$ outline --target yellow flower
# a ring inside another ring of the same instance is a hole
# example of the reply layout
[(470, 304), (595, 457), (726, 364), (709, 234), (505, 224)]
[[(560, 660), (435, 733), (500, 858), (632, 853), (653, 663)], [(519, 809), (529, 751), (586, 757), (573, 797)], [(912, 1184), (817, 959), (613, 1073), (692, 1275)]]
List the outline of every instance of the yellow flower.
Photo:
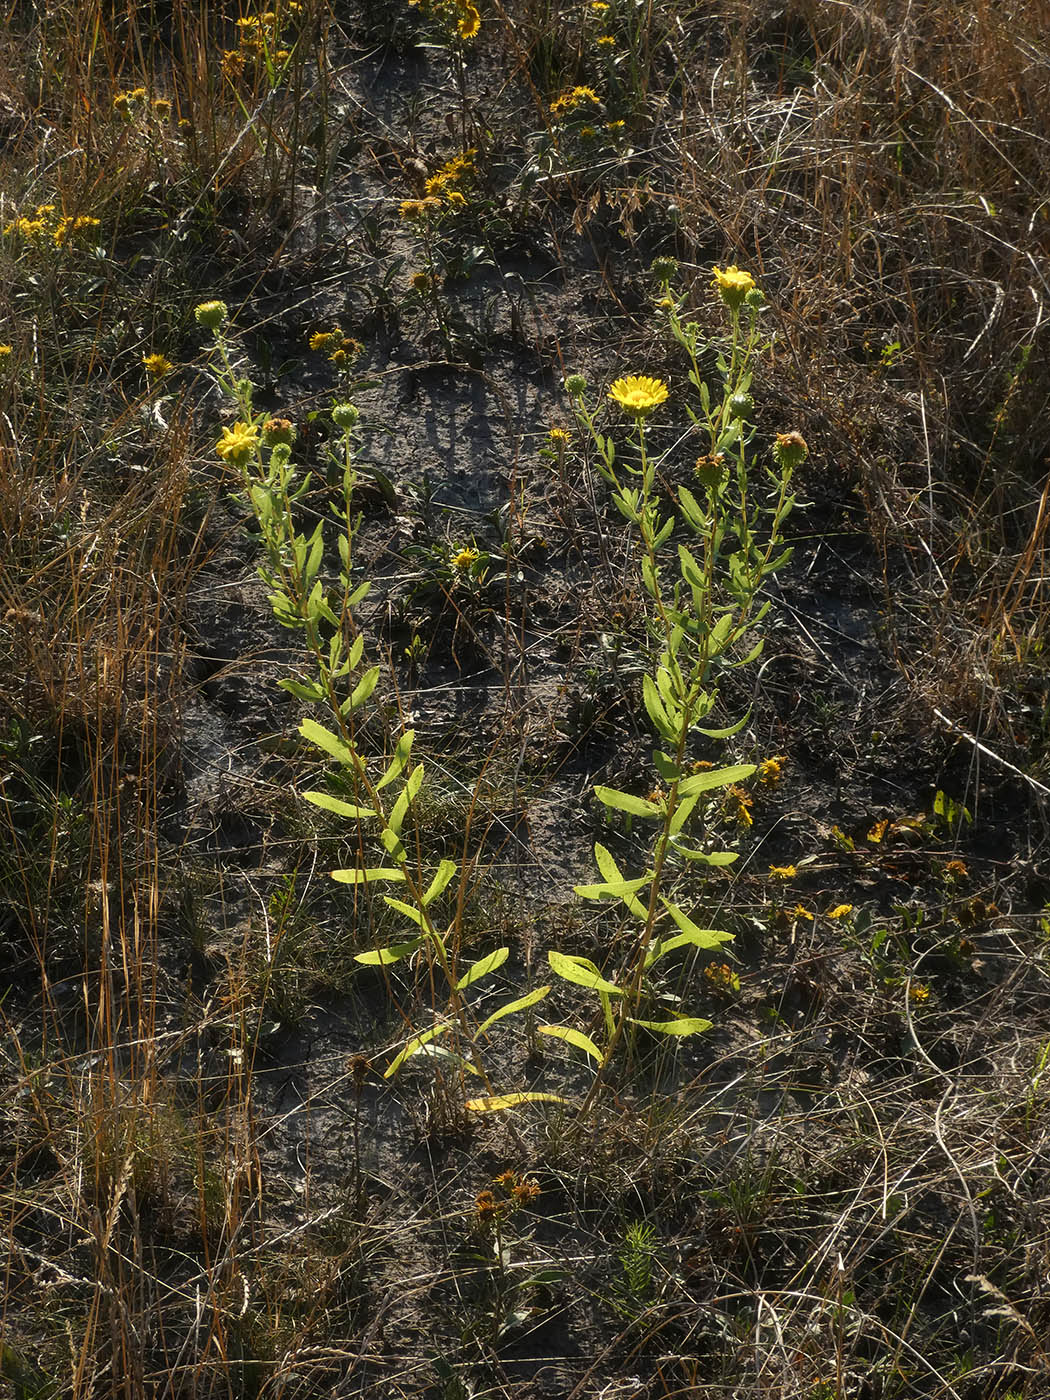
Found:
[(812, 923), (815, 918), (814, 914), (808, 910), (799, 902), (792, 912), (796, 919), (803, 919)]
[(475, 38), (481, 28), (481, 19), (477, 8), (469, 2), (462, 5), (461, 12), (456, 25), (457, 31), (461, 39), (467, 40)]
[(604, 0), (591, 0), (591, 4), (590, 8), (597, 14), (603, 14), (609, 10), (609, 4)]
[(400, 217), (406, 221), (423, 220), (430, 214), (440, 208), (441, 202), (438, 198), (429, 196), (423, 199), (411, 199), (403, 201), (399, 208)]
[(777, 755), (764, 760), (759, 764), (758, 775), (759, 780), (762, 784), (770, 786), (775, 785), (780, 780), (783, 765), (787, 757), (783, 755)]
[(338, 343), (342, 337), (341, 331), (323, 332), (312, 333), (308, 342), (309, 348), (314, 351), (322, 351), (327, 350)]
[(657, 303), (657, 309), (667, 311), (672, 311), (676, 309), (676, 305), (675, 300), (668, 296), (663, 296)]
[(466, 197), (461, 190), (448, 190), (446, 197), (447, 204), (451, 208), (461, 208), (466, 207), (467, 203)]
[(726, 789), (724, 799), (724, 805), (727, 815), (739, 825), (749, 829), (753, 824), (753, 818), (750, 810), (753, 804), (753, 800), (748, 792), (738, 785), (733, 785)]
[(775, 462), (782, 470), (791, 471), (805, 460), (809, 454), (808, 444), (798, 431), (792, 431), (785, 433), (777, 433), (772, 450)]
[(911, 986), (909, 990), (909, 997), (912, 1002), (917, 1005), (921, 1005), (929, 1001), (931, 993), (929, 988), (926, 984), (919, 983)]
[(0, 344), (0, 359), (5, 359), (11, 356), (13, 352), (13, 347), (9, 344)]
[(636, 418), (642, 418), (665, 401), (669, 395), (667, 385), (661, 380), (653, 377), (632, 375), (616, 379), (610, 387), (608, 396)]
[(153, 353), (142, 357), (142, 362), (148, 373), (153, 378), (160, 378), (171, 372), (175, 366), (163, 353)]
[(591, 87), (578, 85), (555, 99), (550, 105), (550, 112), (556, 117), (568, 113), (585, 104), (600, 105), (600, 99)]
[(596, 40), (596, 46), (609, 49), (615, 47), (616, 41), (615, 37), (611, 35), (601, 35)]
[(254, 454), (259, 444), (259, 427), (238, 421), (230, 428), (224, 428), (222, 437), (216, 445), (217, 455), (224, 460), (243, 467)]
[(733, 310), (739, 309), (748, 294), (756, 285), (750, 273), (741, 270), (734, 264), (723, 270), (716, 266), (713, 270), (713, 283), (717, 288), (726, 306)]
[(769, 878), (781, 880), (789, 880), (797, 877), (797, 869), (795, 865), (792, 864), (784, 866), (769, 866)]
[(460, 572), (467, 572), (480, 556), (478, 550), (470, 547), (463, 547), (453, 555), (450, 562), (453, 568)]
[(559, 426), (555, 426), (550, 429), (548, 436), (552, 445), (560, 449), (566, 447), (569, 442), (569, 434), (565, 429)]
[(153, 104), (154, 113), (159, 120), (166, 120), (171, 116), (172, 108), (171, 101), (164, 99), (156, 99)]
[(849, 914), (853, 912), (854, 905), (849, 903), (844, 903), (836, 906), (825, 915), (829, 920), (836, 921), (846, 918)]
[(619, 119), (606, 123), (606, 129), (610, 132), (616, 133), (623, 130), (625, 126), (625, 122), (623, 119)]

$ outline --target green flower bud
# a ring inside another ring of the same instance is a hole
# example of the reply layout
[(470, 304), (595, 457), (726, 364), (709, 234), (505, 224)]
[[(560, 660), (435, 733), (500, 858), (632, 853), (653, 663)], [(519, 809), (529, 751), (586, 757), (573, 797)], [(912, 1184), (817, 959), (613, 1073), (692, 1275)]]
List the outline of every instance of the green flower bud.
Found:
[(778, 433), (772, 448), (772, 454), (777, 465), (781, 470), (789, 472), (806, 460), (809, 454), (808, 444), (797, 430), (786, 433)]
[(565, 378), (564, 384), (565, 390), (571, 397), (576, 398), (580, 397), (586, 392), (587, 386), (587, 381), (581, 374), (572, 374)]
[(729, 400), (729, 414), (732, 419), (748, 419), (754, 410), (754, 401), (752, 396), (744, 391), (732, 395)]
[(724, 483), (727, 477), (724, 454), (719, 453), (703, 455), (697, 458), (693, 471), (694, 477), (700, 485), (711, 491), (719, 489)]
[(755, 285), (747, 294), (745, 298), (745, 303), (751, 310), (756, 311), (762, 309), (766, 300), (761, 288)]
[(669, 283), (678, 273), (678, 261), (672, 256), (662, 256), (654, 259), (651, 265), (651, 274), (658, 281), (662, 283)]
[(290, 420), (283, 418), (271, 418), (263, 424), (263, 441), (267, 446), (274, 447), (280, 445), (291, 447), (295, 437), (295, 428)]
[(336, 426), (344, 430), (349, 430), (356, 426), (359, 421), (360, 415), (358, 408), (354, 405), (349, 403), (340, 403), (333, 406), (331, 414), (332, 419)]
[(228, 319), (229, 312), (226, 303), (220, 300), (213, 300), (200, 303), (195, 309), (194, 315), (198, 324), (204, 329), (215, 331)]

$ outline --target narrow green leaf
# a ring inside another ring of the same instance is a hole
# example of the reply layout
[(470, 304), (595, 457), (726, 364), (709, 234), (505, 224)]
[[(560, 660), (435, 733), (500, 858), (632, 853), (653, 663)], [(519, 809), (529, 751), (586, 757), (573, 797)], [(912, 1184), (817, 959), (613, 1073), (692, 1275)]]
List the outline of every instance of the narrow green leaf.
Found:
[(299, 732), (304, 738), (344, 765), (354, 766), (355, 754), (345, 741), (312, 719), (306, 718), (300, 723)]
[(355, 588), (347, 598), (346, 602), (348, 607), (353, 607), (366, 598), (371, 589), (371, 581), (364, 581)]
[(676, 742), (678, 738), (652, 677), (647, 674), (643, 677), (643, 699), (649, 717), (659, 734), (670, 743)]
[(405, 874), (403, 870), (392, 867), (375, 867), (371, 868), (351, 868), (332, 870), (329, 877), (338, 882), (352, 885), (365, 884), (383, 880), (390, 881), (405, 881)]
[(364, 643), (364, 634), (360, 632), (351, 645), (350, 651), (348, 657), (349, 670), (354, 670), (359, 664), (363, 655)]
[(364, 672), (350, 697), (350, 708), (355, 711), (370, 697), (375, 688), (379, 678), (380, 670), (379, 666), (373, 666)]
[(321, 791), (312, 790), (300, 793), (303, 799), (320, 808), (345, 817), (356, 819), (372, 819), (377, 815), (371, 808), (367, 808), (341, 800)]
[(456, 990), (461, 991), (500, 967), (507, 959), (509, 955), (509, 947), (501, 947), (475, 962), (459, 980), (456, 985)]
[(449, 1025), (438, 1025), (409, 1040), (405, 1046), (388, 1067), (384, 1073), (384, 1078), (388, 1079), (395, 1075), (403, 1063), (409, 1058), (425, 1048), (432, 1041), (449, 1030)]
[(424, 916), (416, 906), (390, 896), (384, 896), (384, 901), (392, 908), (402, 913), (421, 928), (425, 927)]
[(427, 907), (441, 895), (457, 872), (458, 867), (454, 861), (447, 859), (443, 859), (427, 890), (422, 897), (423, 907)]
[(549, 985), (538, 988), (523, 996), (501, 1006), (482, 1022), (475, 1035), (480, 1036), (493, 1024), (507, 1016), (535, 1005), (547, 995), (551, 989)]
[(731, 785), (749, 778), (756, 770), (756, 764), (740, 764), (721, 768), (702, 771), (682, 781), (679, 786), (679, 795), (686, 796)]
[(716, 947), (732, 938), (730, 934), (717, 930), (701, 928), (676, 904), (665, 897), (661, 896), (661, 901), (673, 920), (688, 938), (700, 947)]
[(600, 872), (607, 881), (615, 881), (624, 879), (614, 858), (606, 847), (600, 843), (596, 843), (594, 848), (595, 858)]
[(544, 1102), (567, 1104), (568, 1100), (559, 1095), (541, 1092), (516, 1092), (502, 1095), (487, 1096), (466, 1101), (465, 1108), (472, 1112), (492, 1112), (505, 1110), (525, 1103)]
[(355, 955), (355, 961), (368, 966), (389, 966), (414, 953), (426, 940), (421, 936), (402, 943), (389, 945), (385, 948), (373, 950)]
[(555, 950), (548, 950), (548, 961), (553, 971), (565, 980), (588, 989), (603, 992), (609, 995), (623, 995), (621, 988), (601, 976), (593, 962), (585, 958), (563, 954)]
[(653, 751), (653, 762), (661, 778), (668, 784), (680, 778), (680, 770), (671, 757), (658, 750)]
[(583, 1051), (597, 1063), (601, 1064), (603, 1056), (599, 1048), (592, 1039), (585, 1034), (575, 1029), (569, 1027), (549, 1025), (536, 1026), (537, 1033), (558, 1038)]
[(683, 1018), (664, 1021), (654, 1021), (632, 1018), (627, 1018), (634, 1024), (656, 1033), (673, 1036), (682, 1037), (704, 1032), (712, 1028), (712, 1023), (701, 1018)]
[(700, 797), (700, 793), (688, 794), (678, 802), (668, 827), (669, 835), (673, 836), (678, 834), (691, 815)]
[(751, 713), (750, 708), (741, 720), (730, 726), (718, 729), (697, 727), (699, 733), (713, 739), (724, 739), (733, 736), (742, 730), (749, 720)]
[(325, 693), (322, 687), (316, 683), (300, 683), (287, 678), (283, 678), (278, 681), (279, 687), (301, 700), (314, 703), (321, 701), (325, 698)]
[(394, 754), (385, 774), (376, 784), (376, 791), (383, 789), (398, 777), (408, 760), (414, 738), (414, 730), (406, 730), (400, 737), (395, 748)]
[(730, 865), (739, 859), (739, 853), (726, 851), (716, 852), (703, 852), (682, 844), (677, 841), (672, 840), (670, 846), (673, 851), (687, 860), (695, 863), (712, 867), (722, 867)]
[(663, 815), (661, 806), (645, 799), (604, 786), (595, 786), (594, 791), (599, 800), (608, 807), (636, 816), (657, 820)]
[(592, 900), (599, 900), (603, 898), (621, 898), (636, 894), (638, 890), (649, 885), (652, 877), (648, 875), (628, 880), (622, 879), (604, 883), (574, 886), (574, 891), (579, 897)]

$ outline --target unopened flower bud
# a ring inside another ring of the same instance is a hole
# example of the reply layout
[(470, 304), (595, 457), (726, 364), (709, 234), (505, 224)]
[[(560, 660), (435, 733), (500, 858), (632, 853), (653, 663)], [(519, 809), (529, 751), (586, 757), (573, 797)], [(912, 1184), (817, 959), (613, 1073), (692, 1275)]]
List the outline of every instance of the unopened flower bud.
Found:
[(332, 419), (336, 426), (344, 430), (349, 430), (356, 426), (360, 417), (359, 409), (354, 405), (349, 403), (338, 403), (332, 409)]
[(213, 300), (200, 303), (195, 309), (194, 315), (198, 324), (204, 329), (215, 331), (228, 319), (228, 308), (225, 302), (218, 300)]
[(754, 401), (752, 396), (745, 392), (739, 392), (730, 397), (728, 406), (730, 417), (734, 419), (748, 419), (754, 409)]
[(791, 431), (786, 433), (778, 433), (772, 448), (773, 456), (777, 466), (788, 473), (805, 461), (809, 454), (808, 444), (798, 431)]
[(586, 378), (579, 374), (572, 374), (567, 376), (564, 382), (565, 391), (573, 398), (581, 397), (586, 392), (587, 384)]

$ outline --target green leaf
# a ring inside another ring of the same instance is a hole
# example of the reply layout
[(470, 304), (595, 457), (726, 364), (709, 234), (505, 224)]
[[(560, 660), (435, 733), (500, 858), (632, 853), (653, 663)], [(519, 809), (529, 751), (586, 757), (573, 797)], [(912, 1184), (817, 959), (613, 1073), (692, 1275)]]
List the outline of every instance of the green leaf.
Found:
[(673, 1036), (683, 1037), (707, 1031), (712, 1028), (712, 1022), (699, 1018), (683, 1018), (664, 1021), (654, 1021), (632, 1018), (627, 1018), (634, 1024), (656, 1033)]
[(350, 670), (354, 670), (359, 664), (363, 655), (364, 643), (364, 634), (360, 632), (351, 645), (350, 651), (348, 657), (348, 665)]
[(697, 935), (684, 933), (672, 936), (652, 946), (644, 961), (647, 969), (652, 966), (665, 955), (687, 945), (709, 949), (716, 948), (725, 942), (732, 941), (732, 935), (714, 930), (698, 930)]
[(650, 884), (652, 879), (651, 874), (628, 880), (622, 879), (604, 883), (574, 886), (574, 892), (581, 898), (599, 900), (605, 897), (612, 898), (621, 898), (636, 894), (638, 890)]
[(691, 815), (699, 800), (701, 794), (695, 793), (686, 796), (678, 802), (668, 827), (669, 836), (677, 835)]
[(409, 1040), (405, 1046), (388, 1067), (384, 1073), (384, 1078), (388, 1079), (395, 1075), (403, 1063), (409, 1058), (422, 1050), (432, 1041), (449, 1030), (449, 1025), (438, 1025)]
[(401, 828), (410, 805), (419, 792), (424, 777), (424, 765), (419, 764), (413, 770), (405, 784), (394, 805), (387, 820), (388, 831), (396, 836), (400, 834)]
[(544, 1102), (567, 1104), (568, 1100), (559, 1095), (541, 1092), (516, 1092), (502, 1095), (487, 1096), (466, 1101), (465, 1108), (472, 1112), (492, 1112), (505, 1110), (525, 1103)]
[(388, 867), (356, 868), (337, 869), (330, 872), (330, 878), (338, 882), (354, 885), (370, 883), (383, 880), (392, 881), (404, 881), (406, 877), (404, 871), (398, 868)]
[(341, 738), (310, 718), (306, 718), (300, 723), (299, 732), (303, 737), (341, 763), (348, 766), (355, 766), (355, 754), (351, 747)]
[(380, 669), (377, 665), (365, 671), (350, 697), (350, 710), (356, 710), (370, 697), (375, 688), (379, 678)]
[(448, 859), (443, 859), (427, 890), (422, 897), (423, 907), (428, 907), (433, 901), (441, 895), (457, 872), (458, 867), (455, 862)]
[(399, 944), (393, 944), (381, 949), (372, 950), (355, 955), (355, 961), (368, 966), (387, 966), (392, 965), (415, 952), (426, 940), (421, 936)]
[[(607, 887), (621, 898), (628, 909), (639, 918), (645, 919), (648, 913), (645, 907), (626, 886), (634, 882), (625, 880), (610, 852), (601, 843), (596, 843), (594, 847), (596, 862), (607, 883)], [(583, 890), (601, 890), (601, 886), (589, 886), (577, 887), (576, 893), (589, 898), (600, 897), (600, 895), (583, 894)], [(651, 884), (652, 876), (650, 872), (643, 879), (645, 886)], [(625, 887), (615, 890), (618, 885)]]
[(321, 702), (325, 697), (325, 693), (322, 687), (316, 683), (301, 683), (287, 678), (283, 678), (278, 681), (278, 686), (294, 696), (298, 699), (309, 702)]
[(507, 959), (509, 955), (509, 947), (501, 947), (475, 962), (459, 980), (456, 985), (456, 990), (461, 991), (500, 967)]
[(371, 581), (364, 581), (355, 588), (349, 595), (346, 600), (346, 604), (348, 608), (354, 607), (366, 597), (371, 589)]
[(724, 739), (733, 736), (742, 730), (749, 720), (751, 713), (750, 708), (743, 718), (733, 725), (723, 728), (717, 729), (698, 727), (698, 732), (711, 739)]
[(594, 793), (604, 805), (631, 815), (656, 820), (661, 818), (663, 814), (661, 806), (645, 799), (604, 786), (595, 786)]
[(488, 1029), (491, 1025), (507, 1016), (535, 1005), (549, 993), (551, 989), (549, 985), (535, 989), (523, 996), (501, 1006), (480, 1024), (475, 1035), (479, 1036)]
[(312, 790), (300, 793), (303, 799), (320, 808), (345, 817), (356, 819), (374, 819), (376, 815), (373, 809), (346, 802), (321, 791)]
[(672, 758), (659, 750), (653, 750), (653, 762), (661, 778), (668, 784), (680, 778), (680, 770)]
[(414, 730), (406, 730), (401, 735), (395, 748), (394, 754), (385, 774), (376, 784), (376, 791), (381, 790), (397, 778), (403, 769), (409, 758), (414, 738)]
[(743, 781), (753, 775), (756, 770), (756, 764), (740, 764), (717, 769), (708, 770), (692, 775), (680, 783), (678, 791), (682, 797), (727, 786)]
[(703, 590), (706, 586), (706, 580), (700, 567), (695, 558), (685, 545), (679, 544), (679, 558), (681, 571), (683, 579), (692, 587)]
[(402, 913), (421, 928), (425, 927), (424, 916), (416, 906), (389, 896), (384, 896), (384, 901), (392, 908)]
[(712, 948), (732, 939), (732, 935), (718, 930), (701, 928), (676, 904), (661, 895), (661, 901), (673, 920), (687, 937), (698, 946)]
[(739, 853), (726, 851), (708, 853), (700, 851), (672, 840), (670, 844), (670, 849), (687, 860), (695, 863), (712, 867), (722, 867), (730, 865), (739, 859)]
[(664, 739), (671, 743), (677, 742), (679, 736), (674, 729), (652, 677), (647, 674), (643, 677), (643, 698), (647, 713), (655, 728)]
[(549, 1025), (536, 1026), (537, 1033), (558, 1038), (583, 1051), (597, 1063), (601, 1064), (603, 1057), (599, 1048), (590, 1037), (579, 1031), (569, 1027)]
[(553, 971), (564, 979), (579, 986), (611, 995), (623, 995), (621, 988), (601, 976), (595, 964), (586, 958), (563, 954), (551, 949), (548, 953), (548, 961)]

